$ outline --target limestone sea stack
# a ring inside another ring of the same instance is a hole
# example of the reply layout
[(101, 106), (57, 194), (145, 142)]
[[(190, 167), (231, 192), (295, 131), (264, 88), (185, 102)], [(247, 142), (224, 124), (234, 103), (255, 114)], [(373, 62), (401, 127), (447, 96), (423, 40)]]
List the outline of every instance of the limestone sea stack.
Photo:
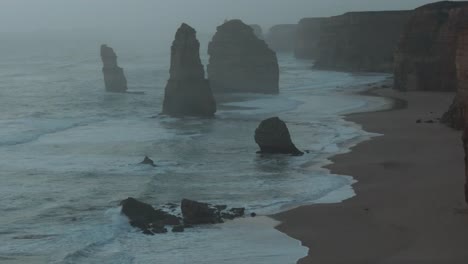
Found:
[(103, 69), (102, 69), (104, 77), (106, 91), (111, 92), (120, 92), (122, 93), (127, 91), (127, 81), (122, 68), (118, 66), (117, 60), (117, 56), (113, 49), (105, 45), (101, 45), (101, 57), (103, 64)]
[(303, 59), (315, 59), (319, 53), (318, 46), (320, 38), (321, 26), (325, 18), (302, 18), (297, 27), (297, 31), (296, 36), (294, 52), (296, 58)]
[(419, 90), (436, 91), (455, 91), (457, 86), (456, 76), (455, 61), (457, 46), (457, 40), (459, 32), (459, 22), (462, 17), (459, 14), (460, 9), (467, 6), (467, 2), (458, 2), (444, 1), (423, 6), (414, 10), (399, 43), (395, 56), (394, 83), (395, 89), (403, 91)]
[(196, 31), (191, 27), (184, 23), (177, 31), (171, 50), (171, 57), (170, 78), (165, 89), (165, 94), (162, 113), (172, 116), (194, 116), (209, 117), (213, 116), (216, 111), (216, 103), (211, 90), (209, 82), (205, 77), (204, 67), (201, 62), (199, 52), (200, 44), (196, 37)]
[(279, 92), (279, 68), (276, 53), (268, 47), (265, 41), (258, 38), (251, 27), (245, 24), (240, 20), (230, 20), (217, 28), (217, 31), (209, 45), (208, 52), (210, 56), (209, 63), (207, 69), (210, 82), (214, 93), (233, 93), (237, 92), (250, 93), (258, 93), (275, 94)]
[(468, 7), (457, 9), (456, 16), (459, 24), (458, 31), (457, 49), (455, 59), (457, 93), (453, 102), (448, 111), (443, 116), (441, 122), (455, 129), (463, 129), (466, 123), (468, 102)]
[(323, 20), (320, 25), (320, 35), (317, 49), (318, 49), (315, 65), (318, 68), (345, 71), (386, 72), (392, 72), (394, 63), (393, 56), (399, 40), (411, 13), (410, 11), (376, 11), (374, 12), (352, 12), (342, 15), (328, 18)]
[(296, 39), (297, 24), (282, 24), (280, 25), (276, 25), (270, 28), (267, 35), (266, 39), (268, 46), (276, 52), (291, 52), (294, 50)]
[(283, 121), (277, 117), (273, 117), (265, 120), (261, 122), (259, 126), (255, 132), (255, 142), (259, 145), (260, 149), (259, 153), (276, 154), (291, 154), (297, 156), (303, 155), (304, 153), (297, 149), (293, 143), (288, 129), (284, 121)]

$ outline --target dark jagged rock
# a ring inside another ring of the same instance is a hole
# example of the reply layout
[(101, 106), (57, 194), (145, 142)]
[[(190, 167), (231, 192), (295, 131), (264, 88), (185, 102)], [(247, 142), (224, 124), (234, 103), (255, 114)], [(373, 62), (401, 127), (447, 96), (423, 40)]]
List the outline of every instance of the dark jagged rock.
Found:
[(161, 210), (156, 210), (150, 205), (139, 201), (133, 198), (128, 198), (120, 203), (122, 207), (121, 212), (123, 214), (128, 218), (131, 225), (140, 229), (146, 234), (157, 233), (167, 233), (166, 225), (175, 226), (181, 225), (181, 220), (177, 216), (171, 215)]
[(182, 24), (175, 35), (175, 39), (172, 45), (171, 52), (171, 59), (170, 78), (165, 89), (165, 95), (163, 107), (163, 113), (172, 116), (196, 116), (209, 117), (213, 116), (216, 111), (216, 103), (214, 98), (208, 81), (205, 77), (204, 69), (200, 59), (199, 52), (200, 44), (196, 37), (196, 31), (191, 27), (186, 24)]
[(302, 155), (305, 154), (297, 149), (293, 143), (291, 139), (289, 131), (285, 123), (277, 117), (273, 117), (265, 120), (261, 122), (261, 123), (255, 132), (255, 140), (261, 149), (259, 153), (283, 154)]
[(411, 14), (411, 11), (379, 11), (377, 12), (352, 12), (339, 16), (331, 17), (324, 20), (320, 23), (321, 28), (315, 65), (317, 68), (350, 71), (383, 72), (389, 72), (393, 71), (393, 55), (400, 37)]
[(457, 44), (457, 48), (455, 60), (456, 72), (456, 77), (457, 93), (453, 102), (448, 111), (442, 116), (441, 122), (455, 129), (463, 129), (466, 121), (466, 113), (468, 105), (468, 6), (459, 10), (458, 16), (462, 18), (460, 22)]
[(394, 71), (395, 89), (403, 91), (417, 90), (440, 91), (455, 91), (457, 86), (456, 77), (455, 60), (457, 47), (457, 40), (459, 32), (459, 26), (464, 18), (459, 12), (468, 5), (468, 2), (456, 2), (444, 1), (437, 3), (426, 5), (416, 9), (410, 19), (402, 36), (395, 55), (395, 67)]
[(303, 59), (314, 59), (318, 57), (319, 51), (318, 46), (320, 38), (321, 26), (325, 18), (304, 18), (300, 20), (297, 29), (294, 54), (296, 58)]
[(250, 24), (249, 26), (252, 28), (254, 33), (257, 38), (262, 39), (264, 38), (263, 31), (260, 25), (256, 24)]
[(139, 164), (143, 164), (148, 165), (155, 167), (157, 167), (152, 159), (151, 159), (147, 156), (145, 156), (144, 160)]
[(185, 227), (182, 225), (180, 226), (176, 226), (172, 228), (172, 232), (177, 233), (181, 233), (185, 231)]
[(103, 69), (102, 69), (104, 77), (106, 91), (111, 92), (127, 92), (127, 81), (122, 68), (118, 66), (117, 61), (117, 56), (113, 49), (105, 45), (101, 45), (101, 57), (103, 64)]
[(277, 52), (291, 52), (294, 50), (296, 41), (297, 24), (282, 24), (280, 25), (276, 25), (270, 28), (268, 32), (266, 40), (270, 48)]
[(225, 212), (221, 212), (221, 215), (223, 219), (227, 219), (232, 220), (236, 218), (243, 217), (245, 214), (245, 208), (233, 208)]
[(217, 28), (217, 31), (209, 45), (208, 52), (210, 56), (209, 64), (207, 68), (209, 78), (212, 88), (215, 93), (233, 92), (264, 93), (275, 94), (279, 92), (279, 68), (277, 58), (275, 52), (270, 49), (266, 43), (255, 36), (253, 29), (239, 20), (230, 20)]
[(181, 209), (184, 221), (185, 224), (194, 225), (211, 224), (222, 223), (223, 221), (220, 214), (219, 210), (209, 204), (186, 199), (183, 199), (181, 203)]

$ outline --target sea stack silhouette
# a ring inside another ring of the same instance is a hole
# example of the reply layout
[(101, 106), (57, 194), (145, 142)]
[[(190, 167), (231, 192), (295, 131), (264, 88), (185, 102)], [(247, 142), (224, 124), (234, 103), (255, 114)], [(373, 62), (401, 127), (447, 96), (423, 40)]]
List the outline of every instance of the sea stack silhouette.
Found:
[(230, 20), (217, 28), (217, 31), (209, 45), (208, 52), (210, 56), (209, 63), (207, 69), (210, 82), (214, 93), (233, 93), (237, 92), (248, 93), (254, 93), (277, 94), (279, 91), (279, 68), (276, 53), (268, 47), (265, 41), (260, 39), (256, 36), (252, 27), (245, 24), (240, 20)]
[(127, 80), (125, 76), (122, 68), (118, 66), (117, 61), (117, 56), (113, 49), (105, 45), (101, 45), (101, 57), (103, 64), (103, 69), (102, 69), (104, 77), (106, 91), (111, 92), (118, 92), (122, 93), (127, 91)]
[(196, 37), (196, 31), (187, 24), (183, 23), (176, 33), (175, 38), (171, 50), (171, 57), (170, 78), (165, 89), (165, 94), (162, 113), (171, 116), (196, 116), (209, 117), (213, 116), (216, 111), (216, 103), (211, 90), (209, 82), (205, 77), (204, 67), (201, 62), (199, 52), (200, 44)]
[(277, 117), (273, 117), (262, 121), (258, 127), (255, 132), (255, 141), (259, 146), (261, 150), (257, 153), (276, 154), (291, 154), (295, 156), (300, 156), (304, 154), (303, 152), (298, 149), (293, 143), (287, 126), (284, 121)]

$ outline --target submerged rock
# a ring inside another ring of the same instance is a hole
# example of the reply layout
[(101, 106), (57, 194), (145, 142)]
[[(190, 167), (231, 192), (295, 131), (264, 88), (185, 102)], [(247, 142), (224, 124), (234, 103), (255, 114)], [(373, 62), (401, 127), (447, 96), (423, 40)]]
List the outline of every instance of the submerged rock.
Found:
[(106, 91), (111, 92), (127, 92), (127, 81), (122, 68), (118, 66), (117, 61), (117, 56), (113, 49), (105, 45), (101, 45), (101, 58), (103, 63), (103, 67), (102, 69), (104, 77)]
[(303, 155), (304, 153), (297, 149), (293, 143), (291, 139), (289, 131), (286, 125), (282, 120), (277, 117), (273, 117), (262, 121), (258, 128), (256, 129), (255, 134), (255, 142), (259, 145), (260, 149), (259, 153), (282, 154)]
[(275, 94), (279, 92), (279, 68), (276, 53), (268, 47), (264, 40), (259, 39), (254, 33), (253, 29), (239, 20), (230, 20), (217, 28), (217, 31), (209, 45), (208, 52), (210, 56), (209, 63), (207, 67), (208, 75), (212, 88), (215, 93), (233, 92), (260, 93)]
[(157, 167), (152, 159), (151, 159), (147, 156), (145, 156), (144, 160), (139, 164), (143, 164), (148, 165), (155, 167)]
[(171, 59), (170, 78), (165, 89), (165, 94), (162, 113), (172, 116), (198, 116), (209, 117), (213, 116), (216, 111), (216, 103), (211, 90), (209, 82), (205, 77), (204, 67), (201, 62), (199, 54), (200, 44), (196, 37), (196, 31), (191, 27), (184, 23), (177, 31), (171, 50)]
[(145, 234), (166, 233), (167, 231), (166, 226), (177, 226), (181, 225), (181, 220), (176, 216), (167, 213), (161, 210), (156, 210), (150, 205), (139, 201), (133, 198), (128, 198), (120, 203), (122, 207), (121, 213), (128, 217), (130, 224), (134, 227), (141, 229)]

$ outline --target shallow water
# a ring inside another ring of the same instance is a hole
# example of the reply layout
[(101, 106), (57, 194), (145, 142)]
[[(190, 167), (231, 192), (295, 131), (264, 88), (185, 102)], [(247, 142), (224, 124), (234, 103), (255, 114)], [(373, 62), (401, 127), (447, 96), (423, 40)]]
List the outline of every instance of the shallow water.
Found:
[[(0, 203), (0, 263), (163, 263), (293, 263), (308, 252), (298, 242), (272, 229), (277, 223), (268, 218), (240, 219), (226, 224), (192, 229), (184, 233), (147, 237), (132, 229), (119, 213), (118, 202), (130, 196), (137, 198), (156, 206), (186, 198), (238, 207), (246, 207), (248, 211), (264, 215), (315, 202), (337, 202), (355, 195), (350, 186), (354, 180), (347, 176), (331, 175), (319, 166), (327, 162), (326, 158), (347, 151), (350, 146), (371, 136), (354, 124), (343, 120), (342, 115), (351, 112), (385, 108), (389, 103), (384, 99), (354, 95), (367, 84), (382, 80), (388, 76), (369, 74), (364, 75), (310, 70), (310, 63), (296, 60), (287, 55), (280, 55), (281, 75), (281, 92), (279, 96), (243, 94), (223, 100), (215, 119), (178, 119), (158, 116), (162, 103), (163, 90), (168, 74), (169, 55), (157, 51), (117, 49), (120, 64), (125, 70), (131, 90), (146, 94), (108, 94), (104, 92), (97, 44), (90, 41), (81, 43), (81, 50), (72, 45), (54, 49), (49, 47), (16, 54), (10, 50), (0, 67), (0, 198), (4, 203)], [(256, 154), (257, 148), (253, 139), (254, 130), (261, 120), (272, 116), (278, 116), (287, 122), (293, 139), (298, 148), (311, 151), (302, 157), (278, 156), (262, 157)], [(145, 155), (152, 157), (159, 166), (155, 168), (138, 165)]]

